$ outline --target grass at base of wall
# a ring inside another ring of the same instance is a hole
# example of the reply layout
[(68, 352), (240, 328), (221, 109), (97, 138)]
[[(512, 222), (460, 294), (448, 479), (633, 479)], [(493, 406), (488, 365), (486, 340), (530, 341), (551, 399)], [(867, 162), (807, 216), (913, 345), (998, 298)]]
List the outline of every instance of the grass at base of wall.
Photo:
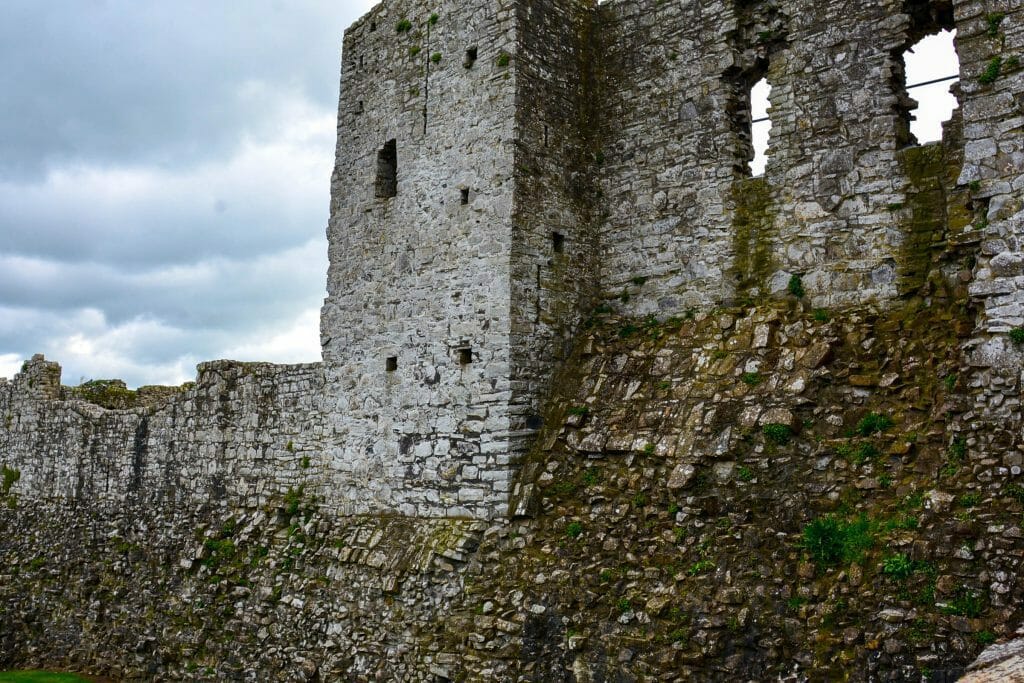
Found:
[(0, 672), (0, 683), (89, 683), (94, 679), (84, 678), (76, 674), (62, 673), (57, 673), (41, 671), (10, 671), (6, 672)]

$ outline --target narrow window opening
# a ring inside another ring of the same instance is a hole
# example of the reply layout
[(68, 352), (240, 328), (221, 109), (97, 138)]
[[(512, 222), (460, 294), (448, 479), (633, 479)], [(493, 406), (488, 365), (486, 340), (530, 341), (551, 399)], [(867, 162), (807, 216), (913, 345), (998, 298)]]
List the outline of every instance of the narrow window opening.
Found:
[(547, 147), (549, 146), (549, 128), (546, 124), (544, 127), (544, 146)]
[(459, 361), (460, 365), (467, 365), (473, 363), (473, 355), (472, 348), (466, 347), (459, 349)]
[(564, 235), (558, 232), (552, 232), (552, 246), (554, 253), (559, 254), (563, 253), (564, 251), (565, 238)]
[(478, 58), (478, 48), (474, 46), (467, 49), (465, 54), (464, 67), (469, 70), (474, 65)]
[(460, 190), (461, 200), (461, 205), (469, 205), (469, 191), (468, 187)]
[(386, 372), (393, 372), (397, 370), (398, 362), (397, 357), (388, 357), (386, 360)]
[(376, 30), (377, 26), (376, 27), (376, 22), (371, 22), (369, 26), (369, 29), (371, 32)]
[(724, 73), (724, 79), (730, 90), (730, 96), (727, 102), (727, 113), (732, 123), (734, 138), (734, 170), (737, 177), (763, 176), (768, 160), (768, 138), (772, 123), (768, 116), (770, 87), (767, 78), (769, 67), (768, 58), (759, 58), (744, 67), (735, 67)]
[(763, 176), (766, 168), (768, 157), (769, 139), (772, 122), (768, 112), (771, 87), (766, 78), (762, 78), (750, 89), (751, 135), (751, 142), (753, 155), (750, 161), (750, 170), (753, 177)]
[(356, 114), (362, 114), (364, 111), (364, 102), (360, 100), (357, 104), (355, 111)]
[(896, 68), (903, 71), (903, 86), (900, 99), (903, 111), (904, 144), (910, 145), (941, 141), (943, 132), (943, 124), (949, 121), (960, 104), (952, 91), (959, 82), (959, 60), (954, 43), (956, 30), (939, 30), (918, 41), (903, 53)]
[(397, 196), (397, 141), (393, 139), (386, 143), (378, 153), (377, 164), (377, 173), (375, 189), (377, 198), (391, 198)]
[(359, 58), (359, 65), (360, 69), (362, 69), (364, 65), (364, 57), (361, 55)]

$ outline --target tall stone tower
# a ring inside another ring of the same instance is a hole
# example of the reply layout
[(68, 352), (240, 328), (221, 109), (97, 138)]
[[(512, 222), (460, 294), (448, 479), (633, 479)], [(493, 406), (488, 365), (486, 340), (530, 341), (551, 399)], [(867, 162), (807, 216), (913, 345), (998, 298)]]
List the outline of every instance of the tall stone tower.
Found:
[(433, 2), (394, 0), (379, 5), (347, 30), (344, 43), (337, 158), (332, 184), (328, 294), (322, 313), (322, 342), (337, 446), (336, 485), (410, 515), (500, 515), (508, 497), (510, 467), (542, 420), (538, 404), (579, 313), (595, 290), (594, 239), (585, 229), (589, 209), (579, 131), (585, 93), (583, 53), (590, 4), (579, 0), (508, 3)]

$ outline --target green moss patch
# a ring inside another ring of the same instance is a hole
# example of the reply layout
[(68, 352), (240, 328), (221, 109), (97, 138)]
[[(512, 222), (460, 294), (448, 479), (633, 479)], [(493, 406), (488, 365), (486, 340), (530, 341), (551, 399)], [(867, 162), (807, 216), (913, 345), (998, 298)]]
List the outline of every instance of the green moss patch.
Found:
[(0, 672), (0, 683), (90, 683), (93, 679), (83, 677), (75, 674), (65, 673), (58, 673), (42, 671), (10, 671), (6, 672)]

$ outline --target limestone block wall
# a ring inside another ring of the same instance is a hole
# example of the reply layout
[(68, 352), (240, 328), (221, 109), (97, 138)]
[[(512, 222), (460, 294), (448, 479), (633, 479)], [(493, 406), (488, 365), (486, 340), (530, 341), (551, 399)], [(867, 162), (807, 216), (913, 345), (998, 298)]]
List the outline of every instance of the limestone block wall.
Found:
[[(1017, 2), (958, 2), (957, 12), (962, 19), (959, 46), (964, 77), (965, 163), (960, 182), (970, 188), (974, 198), (980, 246), (971, 292), (985, 307), (984, 331), (1000, 334), (1024, 322), (1024, 260), (1020, 255), (1024, 230), (1024, 80), (1024, 70), (1019, 66), (1024, 54), (1024, 13)], [(987, 353), (1002, 355), (1002, 346), (988, 344)]]
[[(814, 306), (835, 306), (913, 293), (922, 282), (913, 233), (918, 218), (907, 196), (918, 192), (904, 150), (910, 143), (901, 53), (922, 37), (941, 28), (958, 29), (969, 161), (977, 161), (979, 138), (995, 149), (995, 137), (1007, 143), (1004, 161), (987, 164), (986, 177), (1003, 180), (1005, 190), (1021, 172), (1012, 166), (1015, 124), (992, 120), (1009, 108), (1020, 85), (1009, 75), (997, 87), (1003, 94), (1002, 111), (975, 85), (993, 47), (975, 47), (976, 37), (992, 13), (1005, 13), (1006, 59), (1010, 58), (1020, 9), (1007, 3), (947, 2), (770, 2), (662, 3), (651, 0), (622, 0), (601, 6), (599, 63), (607, 82), (602, 97), (602, 193), (607, 199), (607, 219), (600, 224), (604, 290), (609, 297), (621, 297), (626, 311), (671, 313), (744, 297), (784, 292), (791, 275), (798, 274)], [(762, 75), (771, 83), (771, 131), (767, 170), (763, 178), (748, 178), (747, 92)], [(963, 182), (982, 172), (969, 171)]]
[(244, 364), (221, 361), (202, 364), (196, 383), (147, 399), (145, 390), (139, 393), (136, 406), (113, 411), (70, 395), (68, 389), (60, 386), (60, 367), (37, 356), (11, 381), (0, 382), (0, 465), (18, 477), (3, 494), (16, 496), (15, 500), (54, 500), (73, 508), (81, 505), (130, 503), (176, 509), (211, 504), (229, 504), (256, 507), (301, 488), (309, 495), (321, 497), (333, 509), (344, 511), (352, 506), (346, 501), (339, 500), (323, 475), (331, 464), (322, 447), (325, 420), (320, 404), (324, 378), (321, 365), (274, 366), (269, 364)]
[[(358, 511), (391, 510), (417, 515), (488, 516), (506, 499), (510, 425), (509, 336), (511, 225), (513, 182), (515, 88), (513, 10), (494, 3), (399, 1), (381, 4), (352, 26), (345, 35), (336, 169), (332, 178), (329, 287), (320, 325), (328, 383), (333, 486), (363, 500)], [(378, 185), (378, 168), (387, 143), (393, 139), (397, 164), (392, 198)]]
[(592, 307), (598, 291), (597, 236), (593, 226), (600, 207), (593, 175), (596, 146), (594, 103), (590, 95), (599, 86), (592, 65), (594, 19), (593, 2), (585, 0), (531, 0), (517, 5), (515, 191), (512, 221), (512, 319), (511, 338), (514, 427), (527, 438), (539, 427), (540, 402), (549, 390), (552, 373), (567, 356), (572, 335), (580, 319)]

